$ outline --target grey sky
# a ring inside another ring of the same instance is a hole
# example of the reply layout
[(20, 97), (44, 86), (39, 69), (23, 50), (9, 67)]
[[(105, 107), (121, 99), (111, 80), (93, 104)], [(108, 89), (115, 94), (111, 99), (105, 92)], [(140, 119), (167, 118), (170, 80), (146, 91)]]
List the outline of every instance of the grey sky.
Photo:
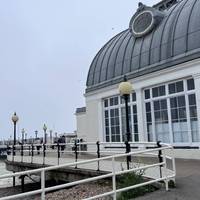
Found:
[[(129, 22), (137, 7), (138, 1), (130, 0), (61, 0), (0, 0), (0, 92), (1, 96), (0, 117), (0, 138), (9, 138), (13, 132), (12, 128), (11, 117), (15, 110), (19, 117), (18, 132), (21, 136), (21, 129), (25, 128), (29, 135), (34, 135), (34, 131), (37, 129), (41, 136), (43, 123), (47, 124), (48, 129), (52, 129), (60, 133), (65, 132), (73, 132), (76, 128), (76, 123), (74, 114), (76, 107), (80, 107), (85, 105), (83, 96), (88, 69), (93, 58), (99, 49), (113, 36), (128, 27)], [(144, 0), (143, 3), (150, 5), (154, 4), (159, 1)]]

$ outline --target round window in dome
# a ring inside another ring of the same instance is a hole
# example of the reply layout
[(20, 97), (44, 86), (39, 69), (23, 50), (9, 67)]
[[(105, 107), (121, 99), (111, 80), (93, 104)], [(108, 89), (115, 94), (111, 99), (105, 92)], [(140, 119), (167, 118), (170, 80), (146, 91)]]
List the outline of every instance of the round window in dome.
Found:
[(154, 25), (154, 17), (152, 12), (150, 11), (144, 11), (142, 12), (136, 16), (135, 17), (133, 21), (131, 26), (133, 34), (137, 37), (141, 37), (141, 36), (145, 35), (153, 29)]

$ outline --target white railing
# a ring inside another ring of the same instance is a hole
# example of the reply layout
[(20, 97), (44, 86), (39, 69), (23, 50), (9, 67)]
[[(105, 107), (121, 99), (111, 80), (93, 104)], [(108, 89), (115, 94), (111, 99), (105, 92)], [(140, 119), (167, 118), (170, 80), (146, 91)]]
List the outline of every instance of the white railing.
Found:
[[(140, 150), (133, 152), (122, 154), (114, 155), (82, 161), (76, 162), (60, 165), (41, 168), (27, 171), (19, 172), (13, 174), (9, 174), (0, 176), (0, 180), (5, 178), (22, 176), (23, 175), (40, 174), (41, 178), (41, 189), (14, 195), (0, 198), (0, 200), (13, 199), (32, 195), (41, 194), (41, 199), (44, 200), (46, 192), (52, 192), (52, 191), (69, 187), (79, 184), (87, 183), (92, 181), (96, 181), (107, 178), (112, 178), (112, 191), (101, 194), (92, 197), (86, 198), (89, 200), (107, 196), (111, 195), (114, 200), (116, 200), (117, 193), (129, 190), (135, 188), (151, 184), (160, 181), (164, 181), (166, 189), (168, 191), (168, 183), (171, 179), (175, 181), (176, 172), (175, 165), (175, 161), (173, 157), (167, 156), (165, 151), (169, 149), (173, 150), (173, 147), (167, 144), (162, 144), (162, 147), (158, 148), (144, 150)], [(60, 185), (49, 187), (45, 187), (45, 174), (50, 171), (67, 167), (77, 166), (81, 168), (81, 165), (86, 164), (97, 163), (106, 161), (110, 159), (112, 170), (106, 174), (93, 177)], [(139, 184), (123, 188), (117, 189), (116, 184), (116, 176), (132, 172), (136, 172), (143, 170), (148, 170), (152, 169), (156, 172), (154, 173), (162, 176), (153, 177), (149, 180)], [(147, 155), (152, 156), (158, 155), (161, 150), (162, 152), (162, 162), (158, 162), (153, 164), (147, 164), (133, 168), (124, 170), (120, 169), (116, 169), (116, 164), (120, 158), (127, 158), (127, 156), (143, 156)], [(168, 169), (167, 160), (171, 160), (172, 164), (172, 169)], [(149, 145), (149, 143), (139, 143), (142, 145)], [(151, 143), (150, 145), (155, 146), (155, 143)], [(161, 169), (162, 173), (160, 175), (159, 172)], [(108, 143), (105, 144), (108, 145)], [(120, 144), (122, 143), (117, 143)]]

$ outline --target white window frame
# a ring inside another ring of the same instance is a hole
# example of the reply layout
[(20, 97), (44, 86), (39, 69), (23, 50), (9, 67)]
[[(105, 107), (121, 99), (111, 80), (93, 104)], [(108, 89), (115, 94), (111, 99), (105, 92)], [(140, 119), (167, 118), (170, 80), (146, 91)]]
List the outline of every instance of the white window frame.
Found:
[[(192, 79), (194, 78), (192, 77), (187, 77), (187, 78), (175, 80), (165, 83), (148, 87), (143, 89), (144, 101), (144, 108), (145, 108), (145, 103), (150, 102), (151, 106), (152, 124), (153, 136), (153, 140), (156, 141), (155, 124), (154, 110), (153, 106), (153, 102), (157, 100), (166, 99), (167, 101), (168, 119), (169, 129), (169, 133), (170, 143), (175, 146), (195, 146), (195, 147), (200, 145), (200, 142), (192, 142), (191, 123), (190, 118), (189, 107), (189, 103), (188, 96), (191, 94), (195, 94), (196, 96), (196, 92), (197, 88), (195, 86), (195, 89), (191, 90), (187, 90), (187, 80)], [(179, 96), (183, 96), (185, 97), (186, 115), (187, 119), (188, 135), (188, 142), (173, 142), (173, 135), (172, 124), (171, 115), (170, 98), (174, 97), (178, 97)], [(172, 94), (169, 94), (169, 90), (168, 86), (169, 84), (178, 82), (179, 81), (183, 81), (184, 90), (181, 92), (176, 93)], [(165, 85), (165, 96), (153, 97), (152, 92), (152, 88), (162, 86)], [(145, 117), (145, 134), (148, 139), (147, 125), (146, 116), (146, 109), (145, 109), (144, 109), (144, 113), (143, 113)], [(149, 99), (145, 99), (145, 90), (149, 90), (148, 89), (150, 90), (150, 97)], [(200, 135), (200, 130), (198, 130), (199, 132)]]
[[(121, 111), (124, 106), (125, 108), (125, 103), (121, 104), (121, 96), (119, 94), (115, 94), (117, 95), (114, 95), (107, 97), (103, 99), (102, 98), (103, 112), (103, 139), (106, 143), (106, 134), (105, 117), (105, 111), (107, 110), (109, 114), (109, 133), (110, 141), (108, 142), (112, 142), (111, 128), (111, 124), (110, 111), (112, 109), (119, 109), (119, 117), (120, 135), (120, 142), (125, 142), (123, 141), (122, 124), (122, 115)], [(129, 101), (128, 106), (130, 106), (131, 112), (131, 127), (132, 133), (131, 131), (132, 141), (135, 141), (134, 135), (137, 134), (139, 139), (139, 131), (138, 129), (138, 133), (134, 133), (133, 113), (133, 105), (135, 105), (136, 107), (137, 109), (137, 94), (136, 95), (136, 101), (133, 102), (132, 99), (132, 93), (134, 93), (134, 90), (130, 95), (130, 103)], [(113, 97), (118, 97), (118, 105), (110, 106), (110, 98), (115, 98)], [(105, 107), (104, 102), (107, 98), (108, 100), (108, 107)], [(137, 111), (137, 126), (138, 124), (138, 108)]]

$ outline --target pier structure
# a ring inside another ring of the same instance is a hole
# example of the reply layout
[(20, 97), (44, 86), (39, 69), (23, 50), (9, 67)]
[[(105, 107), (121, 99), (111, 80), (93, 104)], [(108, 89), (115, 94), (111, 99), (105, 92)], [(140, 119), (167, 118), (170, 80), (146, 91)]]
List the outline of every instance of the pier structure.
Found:
[[(102, 143), (98, 142), (92, 143), (77, 143), (71, 144), (58, 144), (26, 145), (20, 146), (18, 145), (14, 148), (15, 154), (12, 148), (7, 158), (6, 163), (7, 170), (14, 172), (14, 173), (7, 176), (0, 176), (0, 178), (11, 177), (20, 177), (22, 182), (22, 190), (24, 189), (25, 177), (31, 177), (32, 174), (40, 177), (41, 186), (41, 190), (35, 193), (45, 195), (45, 192), (63, 188), (93, 180), (93, 181), (111, 177), (113, 184), (116, 184), (113, 178), (114, 174), (118, 175), (131, 172), (141, 173), (148, 180), (145, 184), (156, 183), (163, 180), (168, 191), (168, 182), (171, 180), (175, 181), (176, 172), (175, 167), (175, 161), (173, 157), (168, 156), (170, 151), (173, 156), (173, 147), (167, 144), (155, 143), (136, 143), (130, 142), (131, 152), (129, 153), (124, 153), (126, 148), (124, 143), (115, 143), (114, 146), (110, 143)], [(50, 189), (43, 187), (44, 181), (52, 179), (56, 182), (65, 180), (66, 184), (59, 186), (55, 186)], [(127, 164), (127, 157), (131, 157), (130, 163)], [(113, 190), (116, 196), (116, 187)], [(26, 194), (23, 192), (20, 197)]]

